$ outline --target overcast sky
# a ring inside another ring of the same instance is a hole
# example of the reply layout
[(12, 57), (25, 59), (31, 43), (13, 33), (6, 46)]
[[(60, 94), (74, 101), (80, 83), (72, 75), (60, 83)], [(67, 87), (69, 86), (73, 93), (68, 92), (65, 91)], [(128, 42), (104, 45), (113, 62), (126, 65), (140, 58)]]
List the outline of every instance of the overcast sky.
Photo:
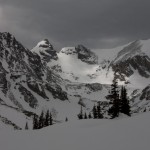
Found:
[(127, 43), (127, 42), (138, 39), (145, 39), (150, 38), (150, 0), (0, 0), (0, 33), (5, 31), (10, 32), (22, 43), (27, 47), (30, 48), (34, 47), (37, 43), (43, 39), (48, 38), (51, 43), (58, 49), (67, 46), (74, 46), (78, 44), (82, 44), (89, 48), (110, 48)]

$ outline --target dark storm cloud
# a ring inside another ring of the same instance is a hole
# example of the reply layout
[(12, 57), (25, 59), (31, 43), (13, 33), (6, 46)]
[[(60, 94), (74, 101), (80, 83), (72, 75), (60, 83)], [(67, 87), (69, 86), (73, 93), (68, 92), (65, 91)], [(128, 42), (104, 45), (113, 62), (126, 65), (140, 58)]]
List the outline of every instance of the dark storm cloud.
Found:
[(107, 48), (115, 46), (137, 39), (150, 38), (150, 29), (149, 31), (150, 23), (149, 17), (150, 13), (150, 1), (146, 0), (0, 0), (0, 31), (8, 31), (12, 33), (24, 44), (28, 47), (33, 47), (36, 43), (44, 38), (49, 38), (52, 44), (59, 48), (65, 46), (73, 46), (79, 43), (85, 44), (87, 47), (94, 48)]

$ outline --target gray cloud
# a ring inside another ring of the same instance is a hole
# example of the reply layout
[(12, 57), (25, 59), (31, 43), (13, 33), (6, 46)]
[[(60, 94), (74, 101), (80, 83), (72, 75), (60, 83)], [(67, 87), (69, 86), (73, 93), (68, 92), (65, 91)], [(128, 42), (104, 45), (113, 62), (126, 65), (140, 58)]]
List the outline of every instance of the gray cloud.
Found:
[(108, 48), (116, 46), (133, 40), (140, 39), (150, 38), (150, 29), (149, 31), (150, 23), (149, 17), (150, 11), (149, 7), (150, 5), (150, 1), (146, 0), (81, 0), (16, 0), (0, 0), (0, 31), (8, 31), (14, 34), (18, 40), (22, 42), (25, 45), (30, 48), (36, 45), (37, 42), (47, 37), (55, 47), (60, 48), (66, 46), (73, 46), (81, 43), (90, 48)]

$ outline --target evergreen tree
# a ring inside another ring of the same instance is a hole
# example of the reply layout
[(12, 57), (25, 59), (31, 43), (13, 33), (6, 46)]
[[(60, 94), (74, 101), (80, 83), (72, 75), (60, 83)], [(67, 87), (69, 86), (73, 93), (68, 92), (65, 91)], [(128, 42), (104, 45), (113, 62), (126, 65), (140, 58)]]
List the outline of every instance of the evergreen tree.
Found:
[(44, 126), (49, 126), (50, 124), (50, 114), (48, 109), (45, 116), (45, 120), (44, 118), (45, 121)]
[(97, 118), (102, 119), (103, 117), (102, 112), (101, 114), (101, 110), (100, 103), (98, 103), (97, 110)]
[(33, 120), (33, 128), (34, 130), (39, 128), (39, 124), (38, 117), (37, 115), (34, 115)]
[(82, 106), (81, 104), (81, 109), (79, 115), (78, 113), (78, 118), (81, 119), (83, 119), (83, 113)]
[(87, 119), (87, 115), (85, 111), (84, 119)]
[(109, 100), (110, 98), (110, 105), (112, 105), (109, 110), (108, 112), (111, 117), (114, 118), (119, 116), (120, 107), (120, 103), (118, 91), (118, 84), (116, 80), (113, 80), (113, 84), (111, 85), (111, 89), (110, 93), (107, 97)]
[(120, 112), (125, 114), (129, 116), (131, 116), (130, 112), (130, 108), (129, 101), (127, 97), (127, 91), (125, 87), (123, 85), (121, 89), (120, 102)]
[(49, 125), (53, 125), (53, 120), (51, 112), (50, 115), (49, 122), (50, 120)]
[(28, 123), (26, 121), (25, 130), (26, 130), (30, 129), (28, 127)]
[(88, 118), (91, 119), (92, 118), (91, 113), (89, 113)]
[(98, 118), (97, 109), (95, 105), (93, 107), (93, 118), (96, 119)]
[(68, 122), (68, 118), (66, 117), (65, 121)]
[(45, 122), (44, 113), (42, 110), (40, 117), (39, 118), (39, 129), (44, 127)]

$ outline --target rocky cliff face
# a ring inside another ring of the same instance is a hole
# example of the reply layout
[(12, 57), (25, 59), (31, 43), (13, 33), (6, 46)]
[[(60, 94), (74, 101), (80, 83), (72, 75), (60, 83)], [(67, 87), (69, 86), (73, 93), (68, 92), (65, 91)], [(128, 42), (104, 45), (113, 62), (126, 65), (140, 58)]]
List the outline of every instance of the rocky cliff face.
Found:
[[(121, 50), (118, 54), (114, 61), (111, 62), (111, 65), (115, 73), (118, 73), (119, 75), (123, 74), (129, 77), (134, 74), (135, 70), (143, 77), (148, 78), (150, 77), (150, 58), (147, 54), (142, 51), (142, 45), (140, 41), (135, 41)], [(122, 80), (124, 80), (123, 78)]]
[(39, 55), (43, 61), (50, 62), (52, 60), (57, 60), (58, 58), (56, 50), (55, 50), (48, 40), (49, 39), (46, 39), (38, 43), (36, 47), (34, 47), (31, 51)]
[(79, 59), (84, 62), (90, 64), (97, 64), (98, 62), (98, 58), (95, 54), (94, 52), (93, 54), (93, 52), (82, 45), (79, 45), (75, 47), (75, 51), (76, 50), (78, 55), (78, 59)]
[[(0, 33), (0, 72), (1, 76), (0, 78), (1, 98), (5, 106), (9, 106), (9, 108), (15, 108), (21, 110), (21, 112), (30, 111), (34, 114), (35, 110), (36, 109), (40, 107), (40, 98), (46, 101), (49, 100), (47, 93), (50, 93), (54, 99), (58, 98), (63, 101), (68, 99), (67, 96), (67, 92), (63, 91), (60, 85), (56, 83), (55, 82), (56, 77), (55, 76), (43, 63), (43, 61), (40, 56), (35, 53), (33, 53), (29, 50), (25, 48), (22, 44), (17, 41), (14, 36), (13, 36), (9, 33)], [(47, 48), (48, 41), (44, 41), (46, 45), (41, 45), (40, 43), (39, 47), (43, 47), (47, 53), (48, 54), (52, 57), (53, 53), (49, 53), (49, 52), (49, 48), (52, 52), (52, 48), (49, 44)], [(47, 56), (42, 54), (41, 54), (43, 58), (45, 62), (46, 61), (47, 61), (46, 57)], [(53, 76), (50, 81), (46, 79), (51, 76)], [(5, 119), (5, 116), (1, 116), (4, 117)], [(26, 114), (23, 115), (26, 116)]]

